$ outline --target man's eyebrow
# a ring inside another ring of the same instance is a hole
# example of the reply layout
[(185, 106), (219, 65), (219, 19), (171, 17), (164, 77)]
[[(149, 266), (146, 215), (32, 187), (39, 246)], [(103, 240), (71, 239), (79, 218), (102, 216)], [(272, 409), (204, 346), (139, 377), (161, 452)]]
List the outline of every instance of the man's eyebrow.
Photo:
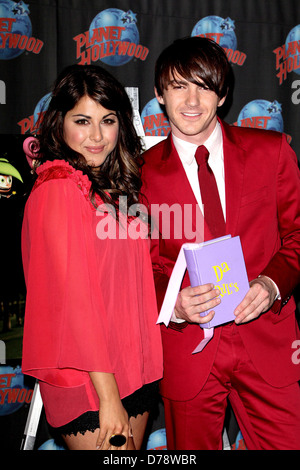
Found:
[[(180, 79), (177, 80), (175, 79), (168, 81), (168, 85), (173, 86), (180, 85), (184, 86), (188, 84), (189, 82), (188, 80)], [(204, 82), (200, 82), (196, 80), (195, 81), (191, 81), (191, 83), (193, 83), (200, 87), (201, 88), (205, 89), (209, 89), (209, 88)]]
[(170, 85), (178, 84), (183, 85), (187, 84), (187, 81), (186, 80), (182, 80), (178, 79), (180, 80), (172, 79), (174, 80), (171, 80), (167, 83)]

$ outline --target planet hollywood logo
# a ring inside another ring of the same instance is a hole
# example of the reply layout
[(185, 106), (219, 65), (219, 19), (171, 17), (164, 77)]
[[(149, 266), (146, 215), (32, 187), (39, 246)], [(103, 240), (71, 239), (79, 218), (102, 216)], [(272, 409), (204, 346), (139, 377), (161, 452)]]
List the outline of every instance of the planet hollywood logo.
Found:
[(161, 428), (151, 433), (148, 439), (146, 449), (149, 450), (166, 450), (167, 448), (166, 434), (166, 430), (165, 428)]
[(280, 86), (286, 78), (287, 80), (288, 73), (294, 72), (300, 76), (300, 24), (292, 29), (288, 34), (286, 38), (285, 44), (273, 50), (273, 51), (276, 56), (276, 69), (277, 73), (276, 76), (278, 77)]
[(156, 98), (154, 98), (148, 102), (143, 109), (141, 114), (141, 118), (145, 134), (145, 136), (167, 136), (170, 131), (170, 125), (167, 117), (165, 114), (163, 109), (158, 102)]
[[(284, 124), (282, 116), (282, 107), (280, 103), (276, 100), (272, 102), (262, 99), (257, 99), (252, 101), (251, 101), (244, 106), (240, 112), (237, 121), (233, 125), (237, 126), (271, 130), (280, 132), (284, 133)], [(291, 142), (291, 136), (286, 134), (288, 142)]]
[(25, 118), (18, 122), (18, 124), (21, 128), (21, 134), (32, 133), (39, 134), (39, 128), (42, 121), (44, 115), (48, 107), (52, 94), (48, 93), (42, 97), (36, 105), (33, 114)]
[(98, 13), (91, 23), (89, 30), (76, 36), (73, 38), (76, 43), (76, 59), (79, 59), (79, 64), (90, 64), (99, 60), (106, 64), (113, 66), (120, 66), (130, 61), (134, 58), (144, 61), (147, 57), (149, 52), (148, 48), (139, 44), (139, 32), (136, 24), (137, 20), (136, 15), (130, 10), (126, 12), (122, 10), (114, 8), (109, 8)]
[(191, 36), (195, 36), (206, 37), (213, 40), (222, 47), (225, 51), (228, 59), (230, 63), (240, 66), (244, 65), (247, 55), (237, 49), (237, 38), (234, 30), (235, 30), (234, 20), (228, 17), (224, 19), (224, 18), (218, 16), (212, 15), (203, 18), (197, 22), (192, 31)]
[(0, 366), (0, 416), (9, 415), (19, 410), (25, 403), (30, 404), (32, 398), (33, 390), (27, 387), (24, 383), (24, 376), (22, 373), (20, 365), (15, 368), (9, 366)]
[(272, 102), (265, 100), (261, 99), (257, 99), (250, 102), (245, 105), (240, 112), (236, 123), (233, 124), (242, 127), (248, 127), (266, 129), (271, 130), (275, 130), (281, 132), (283, 131), (283, 121), (281, 113), (282, 109), (281, 104), (276, 101)]
[(16, 2), (9, 0), (1, 0), (0, 7), (0, 59), (5, 60), (10, 60), (15, 58), (22, 54), (24, 51), (39, 54), (44, 44), (41, 40), (32, 36), (32, 27), (29, 15), (29, 6), (22, 1)]

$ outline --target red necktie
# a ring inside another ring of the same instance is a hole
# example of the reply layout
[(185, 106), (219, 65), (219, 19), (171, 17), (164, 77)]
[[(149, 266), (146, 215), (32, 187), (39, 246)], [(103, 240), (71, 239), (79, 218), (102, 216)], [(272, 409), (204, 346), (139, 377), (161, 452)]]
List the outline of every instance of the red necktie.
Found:
[(225, 235), (225, 222), (215, 177), (208, 163), (209, 153), (205, 146), (202, 145), (196, 149), (195, 157), (198, 164), (198, 175), (203, 206), (204, 212), (204, 218), (214, 239), (218, 237)]

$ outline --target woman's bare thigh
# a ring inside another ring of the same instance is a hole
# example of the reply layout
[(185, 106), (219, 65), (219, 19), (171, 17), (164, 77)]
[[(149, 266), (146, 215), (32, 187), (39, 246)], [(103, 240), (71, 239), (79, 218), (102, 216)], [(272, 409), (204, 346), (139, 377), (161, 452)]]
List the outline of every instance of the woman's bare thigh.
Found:
[[(83, 434), (78, 433), (76, 436), (74, 434), (65, 436), (63, 438), (69, 450), (97, 450), (97, 440), (99, 432), (99, 428), (94, 431), (95, 432), (87, 431)], [(133, 438), (133, 443), (131, 438), (129, 439), (128, 450), (138, 450), (141, 448), (147, 424), (149, 413), (145, 412), (144, 414), (140, 415), (135, 418), (131, 417), (130, 422), (132, 430)]]

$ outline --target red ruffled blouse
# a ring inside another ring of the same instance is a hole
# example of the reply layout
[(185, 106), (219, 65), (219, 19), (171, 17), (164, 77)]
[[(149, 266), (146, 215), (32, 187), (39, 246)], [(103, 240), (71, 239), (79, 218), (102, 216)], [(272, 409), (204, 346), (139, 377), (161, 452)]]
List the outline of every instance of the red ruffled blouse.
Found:
[[(113, 217), (95, 209), (89, 199), (90, 183), (88, 177), (64, 161), (45, 162), (37, 169), (38, 177), (26, 204), (22, 230), (22, 246), (23, 262), (27, 291), (23, 344), (22, 367), (23, 372), (38, 379), (48, 422), (55, 427), (63, 425), (87, 411), (99, 409), (99, 400), (89, 376), (89, 371), (101, 371), (115, 374), (121, 398), (129, 395), (142, 386), (162, 378), (162, 354), (160, 328), (156, 325), (157, 311), (148, 239), (141, 235), (145, 227), (141, 228), (139, 237), (137, 225), (130, 226), (135, 221), (124, 220), (132, 236), (125, 236), (124, 225), (116, 223)], [(105, 229), (117, 236), (105, 237)], [(123, 225), (121, 234), (117, 229)], [(100, 199), (96, 203), (103, 204)]]

